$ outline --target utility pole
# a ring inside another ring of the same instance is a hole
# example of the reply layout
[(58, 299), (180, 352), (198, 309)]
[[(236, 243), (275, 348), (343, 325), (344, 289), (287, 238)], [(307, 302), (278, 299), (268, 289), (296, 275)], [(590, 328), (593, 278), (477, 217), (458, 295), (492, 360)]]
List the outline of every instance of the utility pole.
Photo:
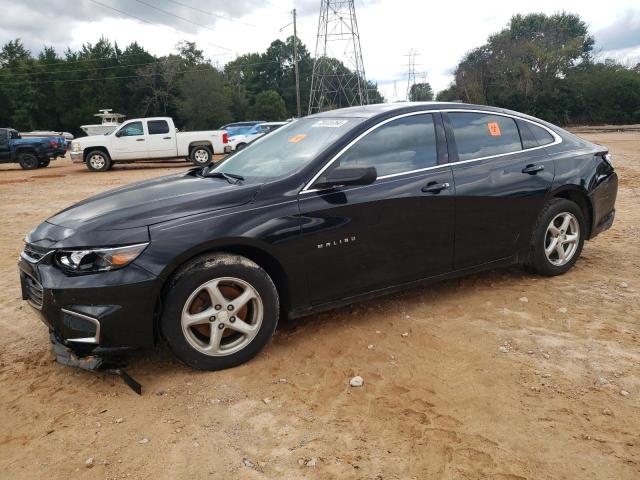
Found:
[(294, 61), (295, 76), (296, 90), (297, 114), (298, 118), (302, 117), (301, 116), (301, 102), (300, 93), (299, 70), (298, 62), (297, 45), (297, 27), (296, 14), (296, 10), (294, 7), (293, 12), (293, 24), (294, 34), (293, 39)]

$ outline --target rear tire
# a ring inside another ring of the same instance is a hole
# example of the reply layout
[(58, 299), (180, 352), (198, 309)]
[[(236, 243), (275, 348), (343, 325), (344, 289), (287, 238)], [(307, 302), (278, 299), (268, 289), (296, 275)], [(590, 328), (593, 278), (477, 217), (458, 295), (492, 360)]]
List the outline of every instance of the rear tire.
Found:
[(236, 150), (240, 150), (244, 149), (247, 145), (246, 143), (241, 143), (236, 146)]
[(161, 330), (170, 348), (181, 361), (194, 368), (212, 371), (234, 367), (251, 359), (261, 350), (275, 331), (279, 315), (279, 297), (273, 281), (263, 269), (247, 258), (232, 254), (218, 253), (198, 257), (181, 268), (169, 283), (165, 296), (163, 313), (160, 322)]
[(22, 169), (26, 170), (30, 170), (38, 168), (40, 164), (36, 156), (30, 153), (23, 153), (18, 156), (18, 161)]
[(86, 156), (86, 165), (89, 170), (95, 172), (103, 172), (109, 170), (112, 166), (112, 161), (107, 153), (101, 150), (94, 150), (89, 152)]
[(583, 246), (587, 228), (583, 213), (580, 207), (573, 202), (563, 198), (554, 198), (547, 203), (540, 213), (531, 240), (529, 257), (525, 262), (525, 268), (531, 272), (546, 276), (553, 276), (563, 274), (572, 268), (580, 256)]
[(197, 146), (192, 149), (190, 156), (190, 159), (194, 165), (199, 166), (205, 166), (212, 162), (213, 156), (212, 152), (210, 148), (206, 146)]

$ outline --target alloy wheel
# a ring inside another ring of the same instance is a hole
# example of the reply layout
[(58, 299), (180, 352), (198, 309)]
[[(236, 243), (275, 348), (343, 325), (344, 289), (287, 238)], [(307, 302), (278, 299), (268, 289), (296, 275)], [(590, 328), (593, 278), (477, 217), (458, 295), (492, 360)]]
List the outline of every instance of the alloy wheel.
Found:
[(207, 150), (203, 149), (199, 149), (194, 152), (194, 157), (195, 161), (199, 164), (204, 164), (208, 162), (209, 160), (209, 154)]
[(105, 158), (101, 155), (97, 154), (94, 154), (89, 158), (89, 162), (92, 167), (97, 170), (104, 168), (104, 167), (106, 163)]
[(209, 281), (199, 287), (189, 296), (183, 308), (181, 318), (182, 331), (189, 345), (200, 353), (212, 356), (224, 356), (233, 354), (245, 348), (255, 337), (258, 333), (262, 324), (264, 310), (262, 301), (258, 292), (251, 284), (238, 278), (230, 277), (224, 277)]
[(545, 238), (545, 254), (548, 261), (555, 266), (561, 266), (565, 265), (572, 260), (578, 248), (580, 237), (580, 229), (578, 220), (572, 213), (566, 212), (562, 212), (555, 216), (549, 224), (546, 231)]

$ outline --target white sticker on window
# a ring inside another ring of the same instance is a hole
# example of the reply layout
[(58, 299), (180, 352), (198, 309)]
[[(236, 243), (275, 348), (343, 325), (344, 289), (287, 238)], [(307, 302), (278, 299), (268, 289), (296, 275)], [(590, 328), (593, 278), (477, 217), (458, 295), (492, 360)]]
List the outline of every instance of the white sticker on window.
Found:
[(347, 123), (348, 123), (348, 120), (337, 120), (323, 119), (325, 120), (320, 120), (313, 124), (312, 127), (327, 128), (338, 128)]

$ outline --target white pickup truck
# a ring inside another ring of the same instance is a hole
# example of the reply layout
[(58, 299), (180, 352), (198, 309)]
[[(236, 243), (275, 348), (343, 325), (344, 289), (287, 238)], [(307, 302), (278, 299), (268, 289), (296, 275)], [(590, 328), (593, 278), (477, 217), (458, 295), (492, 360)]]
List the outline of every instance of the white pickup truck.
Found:
[(211, 162), (214, 154), (228, 153), (231, 149), (226, 131), (220, 130), (189, 132), (177, 132), (172, 119), (168, 117), (152, 117), (154, 118), (133, 119), (126, 121), (111, 133), (104, 135), (97, 135), (78, 138), (71, 143), (71, 158), (74, 163), (85, 163), (89, 170), (98, 172), (110, 170), (114, 162), (125, 162), (182, 157), (189, 158), (196, 166), (202, 166)]

